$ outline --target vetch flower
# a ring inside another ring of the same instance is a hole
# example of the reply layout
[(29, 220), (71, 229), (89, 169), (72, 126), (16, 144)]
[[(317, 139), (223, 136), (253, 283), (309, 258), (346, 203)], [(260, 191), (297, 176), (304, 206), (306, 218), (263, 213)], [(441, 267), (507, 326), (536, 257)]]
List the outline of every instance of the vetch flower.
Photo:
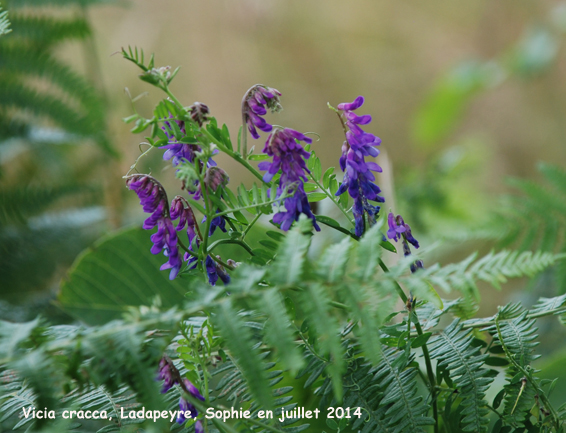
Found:
[(182, 424), (186, 421), (185, 412), (190, 411), (190, 418), (195, 418), (198, 416), (198, 412), (194, 405), (192, 404), (183, 397), (180, 397), (179, 401), (179, 405), (180, 411), (176, 420), (177, 424)]
[(188, 379), (184, 378), (183, 380), (184, 388), (188, 391), (190, 395), (202, 401), (205, 401), (205, 399), (201, 394), (200, 392), (193, 383), (188, 380)]
[(164, 356), (160, 361), (158, 375), (157, 379), (164, 381), (161, 393), (166, 393), (176, 382), (173, 376), (173, 372), (169, 363)]
[(360, 95), (351, 103), (340, 103), (337, 108), (343, 112), (346, 129), (346, 139), (342, 147), (342, 155), (340, 159), (340, 167), (345, 173), (343, 181), (336, 193), (337, 197), (347, 191), (354, 200), (353, 213), (355, 220), (355, 234), (360, 237), (364, 232), (364, 214), (367, 215), (370, 224), (375, 223), (375, 216), (379, 213), (380, 207), (369, 204), (368, 200), (381, 203), (385, 201), (383, 197), (379, 196), (381, 189), (373, 183), (375, 177), (372, 172), (382, 172), (381, 167), (374, 162), (364, 160), (367, 156), (376, 157), (380, 152), (374, 147), (380, 145), (382, 139), (364, 131), (359, 126), (369, 124), (372, 119), (370, 115), (359, 116), (353, 112), (364, 104), (364, 98)]
[(283, 204), (286, 210), (275, 215), (273, 221), (279, 224), (283, 231), (288, 231), (294, 221), (298, 221), (300, 214), (306, 214), (313, 222), (314, 229), (321, 231), (312, 212), (303, 185), (308, 179), (306, 175), (311, 172), (307, 169), (305, 160), (310, 157), (310, 153), (306, 152), (299, 142), (312, 143), (311, 139), (299, 132), (289, 128), (275, 130), (268, 138), (263, 153), (273, 157), (272, 161), (261, 162), (257, 167), (263, 171), (267, 171), (263, 178), (265, 182), (270, 182), (278, 171), (282, 171), (277, 192), (277, 197), (281, 196), (285, 190), (292, 195), (284, 199)]
[[(411, 254), (409, 243), (418, 249), (419, 245), (418, 241), (413, 237), (410, 226), (404, 222), (404, 220), (401, 215), (394, 216), (394, 215), (391, 211), (388, 215), (388, 223), (389, 229), (387, 233), (387, 238), (397, 241), (401, 239), (402, 241), (403, 252), (405, 257), (410, 256)], [(411, 272), (414, 273), (420, 268), (424, 268), (423, 261), (421, 260), (417, 260), (410, 265)]]
[(204, 428), (201, 420), (197, 420), (195, 424), (195, 433), (204, 433)]
[(402, 237), (404, 242), (408, 242), (418, 249), (419, 245), (418, 241), (413, 237), (410, 226), (404, 222), (404, 220), (401, 215), (394, 216), (394, 215), (391, 211), (388, 215), (388, 221), (389, 229), (387, 233), (387, 238), (397, 241)]
[[(225, 187), (229, 181), (229, 178), (226, 172), (220, 168), (216, 167), (209, 167), (205, 174), (204, 183), (208, 191), (215, 193), (219, 187)], [(226, 222), (223, 216), (220, 216), (212, 218), (209, 230), (209, 236), (212, 236), (218, 227), (222, 232), (226, 232)], [(202, 221), (202, 223), (206, 223), (207, 217), (205, 216)], [(218, 208), (216, 212), (217, 213), (221, 212)]]
[(259, 137), (256, 127), (265, 132), (270, 132), (273, 126), (266, 122), (262, 116), (266, 115), (268, 107), (273, 112), (277, 112), (281, 110), (279, 98), (281, 94), (278, 90), (259, 84), (257, 84), (248, 90), (244, 96), (242, 102), (242, 111), (243, 123), (245, 123), (250, 133), (254, 139), (258, 139)]
[(143, 207), (144, 212), (152, 214), (144, 222), (143, 228), (147, 230), (152, 229), (157, 225), (158, 229), (151, 237), (153, 244), (151, 250), (152, 254), (157, 254), (162, 251), (169, 260), (161, 266), (160, 270), (171, 269), (169, 278), (172, 280), (177, 276), (182, 264), (177, 245), (177, 235), (169, 214), (167, 194), (161, 184), (155, 179), (149, 175), (137, 174), (127, 177), (126, 184), (128, 188), (135, 191), (140, 199), (140, 203)]

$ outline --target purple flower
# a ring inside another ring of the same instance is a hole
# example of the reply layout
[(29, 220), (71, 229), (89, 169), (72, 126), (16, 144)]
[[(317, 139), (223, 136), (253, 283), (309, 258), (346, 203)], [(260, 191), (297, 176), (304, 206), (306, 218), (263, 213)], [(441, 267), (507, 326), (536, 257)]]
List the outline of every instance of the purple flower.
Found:
[[(419, 245), (418, 241), (413, 236), (409, 225), (405, 223), (401, 215), (394, 216), (394, 215), (391, 211), (388, 215), (388, 221), (389, 229), (387, 233), (387, 238), (397, 241), (402, 239), (402, 243), (404, 255), (406, 257), (411, 255), (411, 251), (409, 245), (409, 243), (418, 249)], [(410, 265), (411, 272), (415, 272), (420, 268), (424, 268), (422, 260), (417, 260)]]
[(403, 238), (403, 242), (407, 242), (411, 244), (418, 249), (419, 245), (418, 241), (412, 236), (412, 233), (409, 225), (405, 223), (401, 215), (394, 216), (394, 215), (391, 211), (388, 216), (388, 223), (389, 229), (387, 233), (387, 238), (397, 241), (401, 238)]
[(175, 136), (172, 132), (173, 131), (172, 122), (175, 122), (182, 134), (186, 135), (185, 125), (183, 121), (175, 120), (163, 122), (167, 125), (162, 128), (169, 140), (168, 144), (158, 148), (166, 150), (162, 158), (165, 160), (171, 160), (174, 167), (184, 160), (189, 162), (193, 162), (196, 156), (196, 152), (200, 150), (200, 147), (195, 143), (191, 144), (178, 142)]
[(389, 229), (387, 233), (387, 237), (390, 239), (397, 241), (400, 239), (402, 233), (406, 232), (406, 228), (402, 225), (398, 225), (394, 215), (391, 211), (388, 216), (388, 223)]
[(202, 401), (205, 401), (205, 399), (201, 394), (200, 392), (193, 383), (188, 380), (189, 379), (183, 378), (183, 382), (187, 391), (188, 391), (190, 395)]
[(269, 136), (265, 146), (262, 152), (274, 157), (272, 161), (265, 161), (257, 165), (259, 169), (266, 172), (263, 178), (265, 182), (270, 182), (278, 171), (282, 171), (277, 192), (277, 198), (286, 190), (293, 195), (284, 199), (284, 206), (286, 210), (275, 215), (273, 221), (279, 224), (283, 231), (288, 231), (293, 222), (298, 220), (301, 213), (312, 219), (314, 227), (317, 231), (321, 231), (312, 212), (304, 188), (304, 181), (308, 180), (306, 174), (311, 172), (307, 169), (305, 160), (310, 157), (310, 153), (305, 151), (298, 141), (302, 141), (306, 143), (312, 143), (311, 139), (299, 132), (285, 127), (285, 129), (278, 129)]
[[(229, 181), (229, 177), (225, 171), (217, 167), (209, 167), (206, 172), (204, 179), (204, 183), (208, 191), (216, 192), (218, 188), (226, 186)], [(220, 228), (221, 231), (226, 232), (226, 222), (223, 216), (219, 216), (212, 219), (209, 230), (209, 236), (212, 236), (217, 228)], [(205, 223), (207, 219), (206, 215), (201, 222)], [(220, 212), (219, 208), (216, 213)]]
[(246, 123), (249, 131), (253, 138), (258, 140), (259, 136), (256, 127), (265, 132), (270, 132), (273, 126), (266, 122), (262, 116), (267, 114), (267, 107), (273, 112), (280, 111), (281, 107), (279, 100), (280, 92), (276, 89), (258, 84), (254, 86), (247, 92), (242, 101), (242, 114), (244, 123)]
[(166, 393), (176, 382), (173, 377), (173, 373), (170, 366), (165, 357), (160, 360), (157, 380), (164, 380), (163, 387), (160, 393)]
[(161, 270), (171, 269), (169, 278), (172, 280), (177, 276), (182, 264), (177, 245), (177, 235), (170, 218), (169, 214), (167, 194), (161, 184), (155, 179), (148, 175), (137, 174), (128, 177), (126, 181), (127, 187), (137, 193), (144, 211), (151, 214), (144, 222), (143, 228), (147, 230), (158, 227), (157, 232), (150, 237), (153, 243), (151, 250), (152, 254), (157, 254), (162, 251), (169, 260), (161, 266)]
[(214, 286), (220, 277), (224, 284), (229, 284), (231, 280), (230, 276), (226, 271), (223, 266), (218, 263), (209, 255), (205, 261), (205, 265), (209, 281), (210, 284)]
[(179, 413), (177, 418), (176, 421), (178, 424), (182, 424), (186, 421), (187, 417), (185, 417), (185, 412), (190, 411), (190, 417), (188, 418), (195, 418), (198, 416), (198, 412), (194, 405), (187, 401), (184, 397), (180, 397), (179, 403), (179, 407), (181, 412)]
[(361, 236), (364, 231), (364, 212), (367, 216), (370, 223), (375, 223), (375, 215), (379, 213), (380, 207), (369, 204), (368, 200), (379, 202), (385, 202), (384, 198), (378, 195), (381, 191), (379, 187), (373, 183), (375, 177), (372, 172), (382, 172), (381, 167), (374, 162), (365, 162), (365, 156), (377, 157), (379, 152), (375, 147), (382, 143), (379, 138), (362, 130), (359, 125), (367, 125), (372, 119), (370, 115), (359, 116), (352, 111), (362, 106), (365, 99), (360, 95), (351, 103), (340, 103), (337, 108), (343, 111), (343, 115), (346, 120), (345, 124), (348, 129), (346, 133), (346, 140), (343, 144), (340, 162), (341, 169), (345, 172), (343, 182), (336, 193), (337, 197), (347, 191), (354, 200), (353, 213), (355, 220), (355, 231), (357, 236)]
[(195, 424), (195, 433), (204, 433), (204, 428), (202, 423), (201, 420), (197, 420)]

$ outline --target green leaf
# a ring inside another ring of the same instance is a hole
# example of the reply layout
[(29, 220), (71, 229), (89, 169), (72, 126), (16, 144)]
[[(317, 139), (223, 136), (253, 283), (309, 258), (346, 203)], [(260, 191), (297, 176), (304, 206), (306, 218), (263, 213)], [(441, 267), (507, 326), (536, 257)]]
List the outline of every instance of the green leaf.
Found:
[(423, 346), (428, 341), (432, 334), (431, 332), (427, 332), (423, 334), (422, 334), (411, 340), (411, 347), (413, 348), (417, 348)]
[(295, 342), (295, 337), (292, 331), (291, 326), (282, 297), (277, 289), (272, 289), (264, 292), (261, 301), (262, 311), (267, 315), (268, 319), (265, 325), (265, 334), (267, 342), (273, 347), (277, 349), (277, 354), (284, 366), (295, 374), (303, 366), (304, 361)]
[(315, 193), (317, 192), (313, 193), (307, 194), (308, 200), (310, 202), (317, 202), (327, 198), (327, 195), (324, 193)]
[(254, 161), (264, 161), (270, 159), (270, 157), (269, 155), (261, 154), (251, 154), (248, 159)]
[(306, 260), (306, 255), (310, 242), (310, 237), (305, 235), (301, 232), (299, 227), (295, 227), (289, 232), (279, 248), (276, 258), (270, 269), (271, 282), (283, 285), (293, 285), (301, 281)]
[(369, 281), (374, 275), (380, 259), (382, 250), (380, 246), (382, 242), (383, 236), (380, 230), (383, 224), (383, 220), (380, 221), (364, 234), (364, 235), (360, 240), (357, 252), (357, 262), (359, 269), (357, 276), (360, 281)]
[(353, 245), (352, 243), (352, 239), (348, 237), (343, 240), (339, 243), (330, 246), (326, 249), (318, 263), (317, 269), (317, 273), (326, 281), (333, 283), (341, 281), (345, 274), (350, 251)]
[(150, 251), (152, 245), (149, 232), (137, 228), (120, 231), (102, 239), (78, 257), (62, 284), (58, 302), (65, 311), (78, 319), (90, 324), (101, 324), (120, 317), (129, 306), (150, 305), (158, 295), (164, 308), (169, 308), (181, 304), (187, 291), (186, 285), (181, 278), (169, 281), (169, 271), (159, 271), (160, 266), (168, 260), (162, 254), (153, 255)]
[(327, 190), (330, 184), (330, 177), (333, 173), (335, 168), (333, 167), (329, 167), (325, 172), (322, 180), (324, 189), (325, 187)]
[(227, 298), (222, 303), (215, 318), (216, 323), (218, 324), (227, 346), (234, 357), (237, 365), (242, 372), (251, 391), (255, 398), (262, 403), (265, 408), (271, 409), (273, 405), (273, 398), (268, 385), (265, 370), (261, 368), (258, 369), (262, 362), (258, 350), (254, 347), (254, 343), (250, 329), (245, 323), (243, 319), (233, 308), (231, 303), (231, 299)]

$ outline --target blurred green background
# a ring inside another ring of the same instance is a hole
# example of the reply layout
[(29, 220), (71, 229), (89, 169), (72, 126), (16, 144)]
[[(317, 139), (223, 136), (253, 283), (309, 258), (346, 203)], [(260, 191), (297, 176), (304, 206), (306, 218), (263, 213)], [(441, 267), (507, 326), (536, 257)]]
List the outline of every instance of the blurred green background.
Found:
[[(122, 47), (135, 46), (156, 54), (156, 65), (182, 66), (171, 89), (186, 106), (196, 101), (205, 102), (220, 123), (226, 123), (235, 137), (239, 126), (241, 97), (252, 84), (261, 83), (280, 89), (284, 111), (269, 118), (272, 123), (321, 134), (313, 147), (325, 167), (337, 165), (343, 138), (340, 123), (326, 105), (349, 101), (361, 94), (367, 99), (361, 113), (374, 116), (368, 130), (384, 140), (378, 161), (385, 171), (378, 179), (387, 199), (384, 209), (402, 213), (423, 245), (442, 244), (426, 255), (425, 263), (457, 261), (476, 249), (485, 252), (497, 245), (494, 240), (503, 226), (489, 224), (504, 195), (518, 193), (506, 179), (515, 177), (542, 182), (536, 163), (544, 161), (563, 168), (566, 162), (566, 2), (536, 0), (395, 2), (316, 0), (167, 1), (3, 0), (0, 6), (10, 14), (12, 32), (0, 38), (0, 318), (17, 321), (26, 320), (40, 313), (58, 322), (71, 320), (53, 304), (63, 276), (78, 254), (101, 236), (126, 225), (139, 224), (143, 217), (134, 195), (128, 193), (121, 178), (139, 154), (143, 136), (131, 134), (121, 119), (133, 113), (131, 95), (140, 114), (148, 115), (162, 95), (137, 79), (135, 67), (116, 54)], [(553, 295), (561, 290), (550, 272), (526, 286), (525, 281), (506, 286), (502, 292), (484, 291), (480, 313), (488, 316), (507, 300), (528, 300)], [(161, 152), (155, 152), (138, 166), (163, 180), (171, 196), (180, 191), (171, 168), (161, 162)], [(230, 174), (232, 186), (253, 181), (239, 166), (221, 155), (217, 162)], [(564, 335), (549, 324), (542, 351), (561, 347)], [(476, 236), (458, 237), (467, 228), (487, 228)], [(264, 147), (258, 139), (256, 152)], [(328, 211), (322, 201), (320, 211)]]

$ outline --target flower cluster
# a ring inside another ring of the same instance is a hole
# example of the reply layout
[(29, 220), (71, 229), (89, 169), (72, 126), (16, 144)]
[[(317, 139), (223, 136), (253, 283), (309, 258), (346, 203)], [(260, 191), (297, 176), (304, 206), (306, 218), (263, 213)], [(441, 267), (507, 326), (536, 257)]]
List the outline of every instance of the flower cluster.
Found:
[[(180, 219), (175, 230), (180, 231), (187, 227), (188, 249), (193, 252), (198, 251), (201, 241), (198, 232), (198, 227), (194, 213), (187, 201), (182, 196), (176, 196), (171, 203), (170, 216), (172, 220)], [(215, 285), (219, 278), (227, 285), (230, 281), (230, 276), (222, 266), (208, 256), (205, 260), (205, 266), (210, 284)], [(189, 252), (185, 252), (183, 259), (188, 262), (188, 268), (192, 269), (196, 268), (198, 261), (196, 254), (192, 256)], [(214, 219), (220, 219), (224, 222), (223, 217), (218, 217)]]
[(279, 98), (281, 94), (278, 90), (258, 84), (252, 87), (244, 96), (242, 103), (242, 111), (243, 121), (247, 126), (250, 133), (255, 140), (260, 137), (257, 131), (256, 127), (265, 132), (271, 132), (273, 127), (261, 116), (267, 114), (268, 107), (273, 113), (281, 110)]
[(305, 160), (310, 157), (310, 153), (306, 152), (298, 142), (312, 143), (312, 140), (301, 133), (292, 129), (286, 128), (278, 129), (269, 136), (263, 152), (272, 157), (273, 161), (266, 161), (259, 164), (259, 169), (266, 172), (263, 178), (265, 182), (270, 182), (278, 171), (282, 171), (277, 192), (277, 197), (281, 196), (284, 191), (293, 195), (284, 199), (284, 204), (286, 211), (277, 213), (273, 218), (274, 222), (280, 224), (280, 228), (285, 231), (289, 230), (293, 222), (298, 220), (301, 213), (311, 218), (315, 229), (321, 231), (312, 212), (303, 186), (304, 182), (308, 180), (306, 174), (311, 172), (306, 167)]
[(153, 244), (151, 251), (153, 254), (157, 254), (163, 250), (164, 255), (168, 257), (168, 261), (161, 266), (161, 270), (171, 269), (169, 278), (172, 280), (176, 277), (181, 267), (182, 263), (179, 253), (177, 242), (177, 235), (169, 214), (167, 194), (161, 184), (155, 179), (148, 175), (136, 175), (127, 176), (126, 186), (131, 190), (134, 190), (137, 194), (143, 207), (144, 212), (152, 214), (144, 222), (143, 228), (149, 230), (157, 226), (159, 230), (150, 237)]
[[(409, 245), (409, 243), (418, 249), (419, 245), (418, 241), (413, 237), (410, 226), (404, 222), (404, 220), (401, 215), (394, 216), (394, 215), (391, 211), (388, 216), (388, 224), (389, 228), (387, 232), (387, 237), (395, 241), (398, 241), (402, 239), (403, 251), (405, 257), (411, 255), (411, 251)], [(424, 266), (422, 260), (418, 260), (411, 264), (410, 270), (414, 273), (419, 268), (423, 268)]]
[(171, 160), (174, 167), (184, 160), (191, 162), (195, 161), (196, 152), (200, 151), (200, 147), (196, 144), (184, 143), (178, 141), (172, 131), (172, 122), (175, 122), (184, 136), (186, 134), (185, 123), (179, 120), (174, 120), (170, 121), (166, 121), (163, 130), (169, 139), (168, 144), (160, 147), (160, 149), (166, 149), (163, 156), (163, 160)]
[(370, 224), (375, 223), (375, 218), (381, 207), (369, 204), (368, 200), (383, 203), (385, 199), (378, 195), (381, 191), (379, 187), (373, 183), (375, 177), (372, 172), (382, 172), (381, 167), (374, 162), (365, 162), (365, 156), (375, 157), (380, 153), (375, 147), (381, 143), (380, 138), (361, 129), (360, 125), (369, 124), (372, 120), (370, 115), (359, 116), (353, 112), (364, 104), (364, 98), (360, 95), (351, 103), (340, 103), (337, 108), (342, 111), (345, 119), (345, 125), (348, 129), (346, 133), (346, 140), (343, 144), (340, 162), (341, 168), (345, 173), (343, 182), (336, 193), (337, 196), (342, 194), (347, 190), (350, 196), (354, 199), (353, 212), (355, 220), (355, 231), (357, 236), (361, 236), (364, 231), (364, 212), (366, 213)]
[[(229, 178), (225, 171), (217, 167), (209, 167), (206, 172), (204, 179), (204, 183), (208, 191), (216, 192), (218, 188), (226, 186), (229, 181)], [(218, 227), (222, 232), (226, 232), (226, 221), (221, 215), (212, 219), (210, 226), (209, 232), (209, 236), (212, 236)], [(201, 223), (206, 223), (206, 216), (205, 216)], [(219, 211), (217, 209), (217, 214)]]
[[(182, 378), (179, 372), (172, 362), (168, 357), (165, 356), (160, 360), (157, 380), (162, 380), (164, 381), (161, 393), (166, 393), (175, 385), (180, 385), (184, 392), (202, 401), (205, 400), (196, 386), (186, 378)], [(190, 411), (192, 419), (198, 417), (198, 412), (194, 405), (190, 403), (187, 399), (181, 396), (179, 401), (179, 405), (181, 412), (177, 419), (177, 423), (182, 424), (186, 421), (185, 412)], [(198, 433), (202, 433), (204, 430), (201, 420), (197, 420), (195, 424), (195, 431)]]

